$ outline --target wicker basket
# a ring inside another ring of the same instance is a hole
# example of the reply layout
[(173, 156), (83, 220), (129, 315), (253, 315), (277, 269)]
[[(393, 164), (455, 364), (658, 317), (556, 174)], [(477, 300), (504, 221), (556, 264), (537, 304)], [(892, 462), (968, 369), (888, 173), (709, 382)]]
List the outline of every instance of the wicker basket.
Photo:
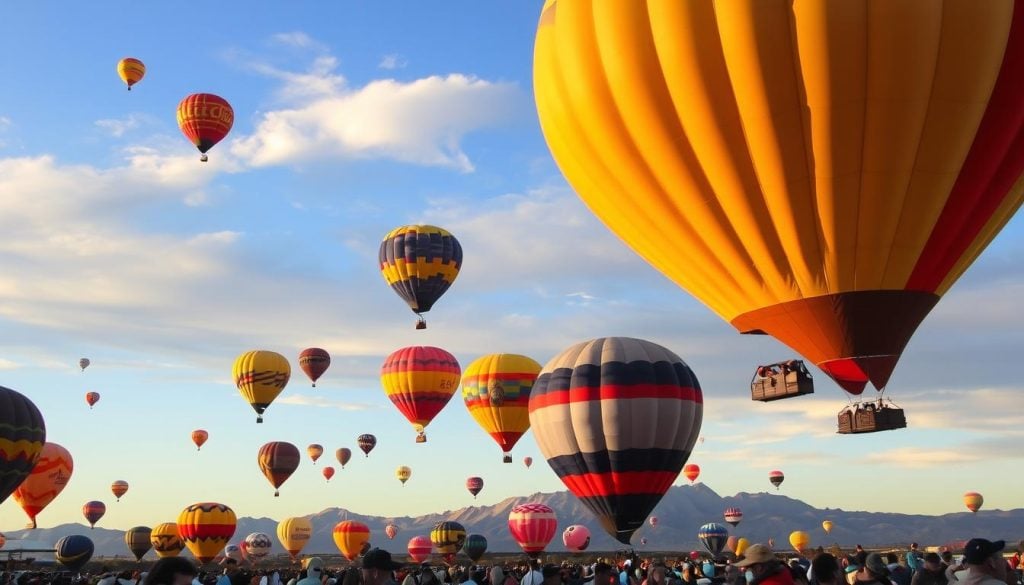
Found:
[(890, 404), (883, 404), (881, 400), (864, 405), (858, 404), (853, 408), (846, 408), (838, 414), (838, 434), (857, 434), (877, 432), (906, 428), (907, 425), (904, 410)]
[(758, 367), (751, 381), (751, 400), (766, 402), (805, 395), (813, 393), (813, 379), (802, 361), (798, 360), (784, 362)]

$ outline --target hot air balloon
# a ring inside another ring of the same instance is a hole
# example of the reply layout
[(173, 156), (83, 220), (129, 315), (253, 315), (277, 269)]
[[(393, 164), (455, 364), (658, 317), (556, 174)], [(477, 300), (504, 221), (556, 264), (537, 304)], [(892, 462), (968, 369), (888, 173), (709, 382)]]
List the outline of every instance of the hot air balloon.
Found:
[(811, 541), (809, 534), (803, 531), (795, 531), (790, 534), (789, 539), (791, 546), (798, 552), (802, 553), (807, 547)]
[(831, 531), (834, 525), (832, 521), (826, 520), (822, 522), (822, 527), (826, 534), (830, 534)]
[(410, 539), (407, 546), (409, 557), (414, 563), (422, 563), (430, 557), (433, 545), (431, 539), (426, 536), (417, 536)]
[(259, 350), (254, 350), (241, 354), (233, 364), (233, 379), (241, 394), (250, 404), (257, 413), (257, 423), (262, 423), (262, 415), (266, 409), (280, 393), (288, 383), (291, 370), (286, 358), (275, 352)]
[(397, 479), (404, 485), (408, 480), (411, 476), (412, 471), (410, 467), (406, 466), (399, 466), (396, 470), (395, 474)]
[(641, 546), (643, 546), (647, 545), (648, 541), (646, 537), (642, 537), (640, 541)]
[(237, 545), (230, 544), (225, 547), (224, 552), (225, 558), (234, 560), (239, 563), (243, 561), (243, 557), (241, 548)]
[(461, 369), (455, 357), (443, 349), (426, 346), (410, 346), (396, 351), (388, 356), (381, 368), (381, 382), (387, 396), (412, 425), (417, 432), (416, 443), (426, 442), (425, 428), (450, 400), (459, 384)]
[(247, 536), (245, 540), (248, 556), (258, 562), (270, 554), (272, 547), (272, 542), (269, 536), (263, 533), (252, 533)]
[(643, 258), (743, 333), (768, 333), (807, 357), (850, 393), (859, 394), (867, 383), (884, 388), (907, 342), (926, 315), (1000, 231), (1021, 204), (1023, 102), (1019, 100), (1024, 31), (1017, 3), (970, 2), (962, 6), (927, 2), (885, 3), (885, 9), (866, 11), (864, 3), (734, 1), (725, 3), (571, 2), (546, 0), (539, 23), (534, 54), (534, 89), (539, 118), (548, 145), (567, 180), (595, 214)]
[(0, 386), (0, 470), (0, 503), (4, 502), (32, 472), (43, 452), (46, 434), (44, 419), (33, 402), (23, 395), (13, 390)]
[(142, 61), (135, 58), (128, 57), (120, 60), (117, 65), (117, 71), (119, 76), (126, 85), (130, 92), (133, 85), (138, 82), (144, 77), (146, 69)]
[(964, 505), (973, 513), (975, 513), (982, 507), (984, 500), (983, 496), (979, 493), (975, 492), (968, 492), (963, 495)]
[(690, 559), (694, 561), (699, 560), (700, 558), (700, 553), (696, 551), (691, 551), (689, 554)]
[(464, 546), (466, 537), (466, 529), (460, 524), (453, 521), (445, 521), (436, 523), (430, 534), (430, 539), (435, 549), (442, 557), (447, 564), (451, 565), (457, 554)]
[(91, 363), (90, 359), (86, 358), (81, 358), (79, 361), (79, 366), (81, 371), (84, 372), (85, 370)]
[(466, 481), (466, 487), (469, 492), (476, 498), (477, 494), (484, 488), (484, 482), (482, 478), (478, 477), (469, 477)]
[(277, 530), (277, 536), (283, 547), (289, 554), (293, 560), (297, 558), (310, 539), (312, 534), (312, 525), (309, 519), (298, 517), (292, 517), (281, 521), (278, 525)]
[(726, 542), (725, 549), (731, 551), (735, 553), (735, 549), (738, 542), (738, 536), (732, 535), (728, 537)]
[(326, 371), (329, 368), (331, 359), (328, 352), (320, 348), (308, 348), (301, 351), (299, 355), (298, 362), (301, 369), (310, 379), (312, 383), (312, 387), (316, 387), (316, 382)]
[(3, 547), (6, 543), (6, 538), (1, 532), (0, 535), (0, 549), (4, 548)]
[(243, 561), (248, 561), (249, 559), (248, 548), (248, 544), (243, 539), (238, 545), (240, 551), (240, 555)]
[(462, 394), (466, 407), (476, 421), (498, 444), (504, 452), (503, 462), (512, 463), (511, 450), (530, 425), (528, 409), (530, 391), (541, 368), (540, 364), (525, 356), (513, 354), (490, 354), (477, 359), (468, 366), (462, 377)]
[(785, 477), (782, 471), (774, 470), (769, 473), (769, 480), (778, 490), (780, 485), (785, 481)]
[(689, 463), (685, 465), (683, 469), (683, 475), (690, 481), (691, 485), (694, 483), (699, 476), (701, 471), (700, 467), (696, 464)]
[(388, 523), (385, 527), (384, 531), (387, 538), (390, 540), (394, 539), (398, 532), (398, 527), (393, 523)]
[(571, 552), (581, 552), (585, 550), (589, 547), (591, 540), (591, 533), (584, 525), (571, 525), (563, 532), (562, 537), (563, 543), (567, 550)]
[(90, 408), (91, 409), (100, 399), (100, 394), (96, 392), (87, 392), (85, 396), (86, 401)]
[(656, 516), (651, 516), (648, 521), (648, 522), (652, 528), (656, 527), (658, 525), (659, 521), (658, 517)]
[(118, 502), (123, 495), (128, 491), (129, 485), (127, 481), (121, 480), (115, 480), (111, 485), (111, 491), (115, 497)]
[(197, 447), (197, 451), (201, 450), (201, 448), (209, 438), (209, 434), (206, 430), (199, 429), (192, 431), (191, 436), (193, 442)]
[(161, 523), (154, 527), (150, 534), (150, 540), (152, 547), (159, 558), (176, 557), (185, 546), (185, 544), (178, 531), (177, 523)]
[(487, 550), (488, 543), (486, 539), (483, 535), (475, 534), (467, 535), (463, 549), (466, 555), (475, 563), (479, 561)]
[(100, 501), (90, 501), (83, 505), (82, 511), (83, 515), (89, 523), (91, 529), (94, 528), (95, 523), (99, 521), (104, 515), (106, 511), (106, 507), (104, 503)]
[(144, 526), (136, 526), (125, 532), (124, 539), (125, 544), (132, 553), (136, 557), (137, 561), (141, 561), (143, 556), (152, 548), (151, 535), (152, 529)]
[(275, 490), (274, 496), (278, 497), (280, 487), (294, 472), (298, 467), (301, 457), (297, 447), (291, 443), (280, 441), (265, 443), (260, 449), (258, 455), (258, 463), (261, 470)]
[(709, 523), (702, 526), (698, 532), (698, 538), (708, 552), (714, 557), (718, 557), (725, 545), (729, 536), (728, 531), (723, 525), (716, 523)]
[(179, 103), (177, 111), (177, 119), (179, 127), (184, 135), (193, 143), (202, 154), (200, 160), (205, 163), (208, 159), (206, 152), (224, 138), (232, 128), (234, 117), (233, 109), (227, 101), (220, 97), (213, 94), (203, 93), (188, 95)]
[[(70, 453), (59, 444), (48, 442), (43, 446), (36, 465), (12, 494), (14, 499), (22, 508), (31, 520), (31, 528), (37, 528), (36, 518), (39, 513), (63, 491), (71, 477), (73, 470), (73, 460)], [(5, 446), (4, 450), (11, 449)], [(27, 444), (32, 448), (32, 443)]]
[(530, 468), (533, 462), (533, 458), (529, 456), (525, 457), (524, 456), (523, 462), (526, 467), (526, 468)]
[(307, 446), (307, 453), (309, 457), (310, 457), (315, 466), (316, 461), (320, 458), (324, 450), (322, 446), (318, 444), (311, 444)]
[(449, 232), (441, 228), (428, 225), (408, 225), (394, 229), (384, 237), (379, 250), (379, 267), (386, 282), (409, 306), (418, 318), (416, 329), (426, 329), (426, 322), (421, 313), (426, 313), (448, 289), (456, 279), (462, 264), (462, 249), (457, 239)]
[(725, 521), (734, 527), (736, 526), (741, 522), (743, 515), (742, 511), (738, 508), (734, 507), (731, 507), (726, 509), (724, 513), (724, 517)]
[(347, 448), (340, 448), (336, 450), (336, 458), (341, 466), (342, 469), (344, 469), (345, 465), (351, 460), (352, 454), (351, 450)]
[(352, 561), (361, 554), (364, 545), (368, 543), (370, 538), (370, 529), (366, 524), (355, 521), (341, 521), (333, 528), (333, 539), (338, 549), (347, 560)]
[(357, 439), (358, 448), (363, 451), (365, 456), (368, 457), (368, 454), (373, 450), (376, 445), (377, 441), (375, 436), (371, 434), (362, 434)]
[(177, 522), (178, 532), (195, 558), (202, 564), (206, 563), (214, 559), (223, 549), (234, 534), (236, 526), (236, 515), (230, 507), (218, 503), (207, 502), (190, 505), (180, 513)]
[[(735, 546), (734, 551), (737, 556), (741, 556), (744, 554), (750, 543), (745, 537), (740, 537), (737, 541)], [(773, 541), (769, 538), (769, 547), (773, 547)]]
[(526, 503), (514, 507), (510, 512), (508, 522), (509, 530), (513, 537), (526, 554), (532, 558), (537, 558), (544, 550), (554, 535), (557, 528), (557, 521), (555, 513), (551, 508), (543, 504), (535, 503)]
[(573, 345), (545, 365), (533, 389), (529, 405), (531, 424), (539, 448), (562, 481), (596, 515), (608, 533), (626, 545), (682, 470), (699, 434), (703, 412), (701, 388), (695, 375), (677, 355), (656, 344), (633, 338), (603, 338)]
[(55, 546), (55, 559), (70, 571), (75, 572), (79, 571), (91, 558), (94, 552), (94, 543), (87, 537), (80, 535), (69, 535), (59, 540)]
[(322, 474), (325, 479), (329, 482), (331, 478), (335, 475), (335, 469), (331, 466), (327, 466), (322, 469)]

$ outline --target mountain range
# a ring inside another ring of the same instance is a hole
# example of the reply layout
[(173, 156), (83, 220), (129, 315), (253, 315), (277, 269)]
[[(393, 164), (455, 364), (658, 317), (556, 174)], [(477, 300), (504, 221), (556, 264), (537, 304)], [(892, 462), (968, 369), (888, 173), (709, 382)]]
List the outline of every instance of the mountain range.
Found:
[[(776, 550), (788, 549), (788, 534), (797, 529), (810, 533), (812, 546), (906, 546), (911, 540), (926, 545), (941, 545), (978, 536), (1015, 542), (1024, 535), (1024, 509), (955, 513), (935, 516), (819, 509), (798, 500), (774, 493), (744, 493), (722, 497), (702, 483), (691, 486), (673, 486), (652, 513), (660, 519), (656, 527), (646, 525), (634, 535), (633, 544), (639, 551), (688, 551), (702, 549), (696, 537), (699, 526), (709, 522), (725, 523), (722, 515), (725, 508), (736, 507), (743, 511), (742, 522), (729, 533), (747, 538), (751, 543), (774, 539)], [(514, 506), (527, 502), (542, 502), (555, 510), (559, 523), (558, 531), (548, 548), (550, 552), (564, 551), (560, 532), (571, 524), (584, 524), (593, 535), (590, 551), (611, 551), (625, 548), (602, 530), (589, 510), (572, 493), (561, 491), (507, 499), (490, 506), (475, 506), (417, 517), (392, 517), (366, 516), (340, 508), (329, 508), (309, 517), (315, 532), (302, 554), (338, 554), (331, 535), (334, 525), (343, 520), (355, 520), (366, 523), (371, 528), (371, 544), (404, 555), (408, 539), (418, 535), (428, 535), (435, 523), (446, 520), (460, 522), (469, 533), (482, 534), (487, 538), (490, 552), (513, 552), (519, 550), (507, 528), (508, 514)], [(69, 534), (86, 534), (95, 542), (97, 556), (124, 556), (129, 554), (123, 540), (124, 531), (96, 527), (93, 531), (83, 524), (65, 524), (56, 527), (5, 532), (8, 542), (3, 551), (18, 547), (18, 539), (38, 544), (52, 543)], [(284, 554), (276, 538), (277, 521), (272, 518), (239, 518), (233, 543), (254, 532), (265, 532), (275, 543), (273, 554)], [(395, 539), (389, 541), (384, 534), (384, 525), (394, 522), (400, 528)], [(827, 519), (835, 525), (827, 536), (820, 523)], [(641, 538), (647, 538), (647, 545), (640, 545)], [(156, 558), (151, 550), (145, 558)]]

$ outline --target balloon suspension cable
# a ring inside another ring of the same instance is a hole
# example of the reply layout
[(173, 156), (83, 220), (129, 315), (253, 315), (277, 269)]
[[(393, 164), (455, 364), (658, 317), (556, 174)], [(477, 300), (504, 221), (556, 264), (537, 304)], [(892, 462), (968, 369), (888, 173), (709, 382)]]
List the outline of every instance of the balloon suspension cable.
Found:
[(207, 162), (208, 160), (208, 155), (204, 153), (203, 153), (200, 158), (200, 161), (203, 162)]

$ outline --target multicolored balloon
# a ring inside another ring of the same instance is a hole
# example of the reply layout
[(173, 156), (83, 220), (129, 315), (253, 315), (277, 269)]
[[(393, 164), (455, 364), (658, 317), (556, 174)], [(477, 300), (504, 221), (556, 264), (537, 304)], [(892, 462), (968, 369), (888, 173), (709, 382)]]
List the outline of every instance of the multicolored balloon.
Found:
[(323, 446), (318, 444), (311, 444), (307, 446), (307, 454), (311, 459), (314, 465), (321, 456), (324, 450)]
[(375, 436), (371, 434), (361, 434), (357, 439), (357, 444), (361, 451), (363, 451), (365, 456), (368, 457), (369, 453), (373, 450), (377, 443), (377, 440)]
[(338, 448), (335, 454), (337, 460), (341, 466), (342, 469), (344, 469), (345, 465), (351, 460), (352, 454), (351, 450), (347, 448)]
[(151, 538), (152, 528), (143, 526), (136, 526), (125, 532), (124, 541), (127, 547), (133, 554), (136, 557), (137, 561), (141, 561), (144, 555), (152, 548)]
[(466, 481), (466, 488), (475, 498), (484, 487), (484, 482), (482, 478), (478, 477), (469, 477)]
[(426, 329), (426, 323), (421, 314), (428, 312), (455, 280), (461, 268), (463, 256), (461, 245), (451, 233), (439, 227), (427, 225), (408, 225), (394, 229), (385, 236), (379, 248), (379, 267), (386, 282), (409, 306), (418, 318), (416, 329)]
[(388, 523), (385, 527), (384, 531), (387, 538), (390, 540), (394, 539), (398, 532), (399, 531), (398, 526), (393, 523)]
[(122, 496), (124, 496), (129, 489), (129, 482), (122, 480), (115, 480), (111, 485), (111, 491), (114, 496), (115, 494), (116, 501), (120, 502), (119, 501)]
[(150, 534), (150, 542), (158, 558), (176, 557), (185, 546), (184, 540), (181, 537), (176, 523), (161, 523), (154, 527)]
[(529, 408), (532, 428), (540, 450), (563, 482), (597, 517), (607, 532), (626, 545), (635, 531), (639, 529), (681, 471), (699, 435), (703, 413), (702, 394), (698, 380), (682, 359), (662, 346), (643, 340), (622, 337), (597, 339), (573, 345), (545, 364), (531, 393)]
[(396, 470), (395, 474), (397, 479), (404, 485), (408, 480), (411, 476), (412, 471), (410, 467), (406, 466), (399, 466)]
[(195, 558), (202, 564), (206, 563), (214, 559), (225, 547), (235, 532), (237, 520), (235, 513), (230, 507), (222, 504), (210, 502), (191, 504), (181, 512), (177, 520), (177, 525), (179, 534)]
[(46, 434), (44, 419), (34, 403), (23, 395), (13, 390), (0, 386), (0, 503), (4, 502), (30, 474), (42, 455), (44, 449)]
[(789, 542), (797, 552), (802, 553), (807, 548), (811, 541), (810, 535), (804, 531), (793, 531), (789, 537)]
[(248, 557), (257, 562), (268, 556), (272, 549), (272, 542), (270, 538), (267, 534), (258, 532), (249, 534), (245, 539), (246, 549)]
[(70, 571), (75, 572), (79, 571), (91, 558), (94, 552), (94, 543), (87, 537), (80, 535), (69, 535), (59, 540), (55, 546), (55, 559)]
[(1021, 146), (1024, 84), (1020, 75), (1024, 30), (1017, 25), (1021, 7), (1014, 2), (967, 2), (954, 18), (947, 4), (930, 2), (882, 3), (886, 10), (867, 14), (862, 2), (664, 2), (572, 2), (545, 0), (536, 35), (533, 86), (540, 123), (549, 148), (570, 185), (602, 221), (644, 259), (744, 334), (769, 334), (814, 362), (848, 392), (859, 395), (867, 383), (884, 388), (911, 336), (929, 312), (1003, 228), (1023, 202)]
[(963, 500), (964, 504), (972, 513), (976, 513), (983, 505), (984, 501), (982, 494), (975, 492), (968, 492), (963, 495)]
[(282, 545), (293, 560), (297, 559), (302, 550), (308, 543), (311, 538), (313, 528), (310, 520), (302, 517), (292, 517), (282, 520), (277, 527), (277, 536)]
[(460, 523), (452, 521), (443, 521), (435, 524), (430, 535), (430, 540), (436, 550), (449, 565), (454, 561), (455, 557), (465, 544), (466, 536), (466, 530)]
[(509, 514), (508, 522), (509, 530), (513, 537), (526, 554), (532, 558), (537, 558), (544, 550), (555, 534), (557, 527), (557, 520), (554, 510), (544, 504), (536, 503), (526, 503), (514, 507)]
[(275, 441), (264, 444), (260, 449), (258, 455), (258, 463), (262, 472), (275, 489), (274, 496), (278, 497), (280, 487), (294, 472), (298, 468), (301, 458), (298, 448), (293, 444), (282, 441)]
[(86, 393), (85, 398), (87, 403), (91, 409), (100, 399), (100, 393), (92, 391)]
[[(12, 494), (13, 498), (25, 512), (31, 520), (31, 528), (35, 529), (37, 525), (36, 518), (63, 490), (71, 478), (74, 466), (71, 454), (63, 447), (56, 443), (48, 442), (43, 446), (37, 462), (32, 470)], [(9, 447), (3, 450), (9, 452)], [(32, 443), (27, 444), (32, 448)]]
[(145, 65), (139, 59), (128, 57), (120, 60), (117, 65), (117, 71), (119, 76), (126, 85), (129, 92), (133, 85), (140, 81), (144, 77), (146, 70)]
[(831, 531), (834, 525), (833, 521), (828, 520), (826, 520), (822, 522), (822, 527), (826, 534), (830, 534)]
[(433, 546), (431, 539), (426, 536), (417, 536), (410, 539), (407, 545), (407, 549), (409, 557), (414, 563), (422, 563), (430, 558)]
[(683, 466), (683, 475), (690, 481), (691, 485), (696, 481), (699, 476), (701, 472), (699, 465), (690, 463)]
[(105, 515), (106, 507), (102, 501), (90, 501), (83, 505), (82, 511), (83, 515), (90, 525), (90, 528), (93, 529), (96, 523)]
[(333, 538), (336, 545), (339, 550), (345, 558), (351, 562), (362, 553), (364, 545), (368, 544), (370, 537), (370, 528), (365, 524), (358, 521), (341, 521), (333, 528)]
[(702, 526), (698, 532), (698, 538), (708, 552), (714, 557), (718, 557), (725, 546), (729, 535), (726, 527), (717, 523), (709, 523)]
[(275, 352), (262, 350), (253, 350), (241, 354), (233, 364), (233, 380), (242, 395), (257, 413), (257, 423), (263, 423), (262, 416), (266, 409), (281, 392), (289, 381), (291, 372), (290, 365), (285, 357)]
[(206, 430), (198, 429), (191, 432), (191, 438), (193, 442), (197, 447), (197, 451), (201, 450), (201, 448), (209, 438), (209, 434)]
[(780, 485), (784, 482), (785, 476), (783, 472), (778, 470), (774, 470), (769, 473), (769, 480), (778, 490)]
[(541, 368), (540, 364), (528, 357), (515, 354), (490, 354), (477, 359), (468, 366), (462, 377), (462, 397), (467, 408), (480, 427), (492, 437), (503, 450), (505, 463), (512, 463), (511, 450), (530, 426), (528, 408), (530, 392)]
[(475, 563), (479, 561), (487, 550), (488, 544), (487, 540), (483, 535), (475, 534), (471, 534), (466, 537), (463, 549), (466, 555)]
[(725, 521), (734, 527), (738, 525), (742, 521), (743, 513), (739, 508), (731, 507), (726, 509), (724, 513), (724, 517)]
[(243, 562), (242, 548), (238, 545), (230, 544), (225, 547), (224, 552), (224, 558), (235, 560), (237, 562)]
[(310, 379), (312, 383), (312, 387), (316, 387), (316, 382), (326, 371), (330, 367), (331, 359), (329, 353), (321, 348), (308, 348), (301, 351), (298, 358), (299, 367)]
[(202, 154), (200, 160), (204, 162), (208, 161), (207, 151), (223, 139), (230, 131), (233, 125), (234, 113), (230, 104), (222, 98), (213, 94), (203, 93), (188, 95), (179, 103), (177, 111), (177, 121), (180, 129), (185, 136)]
[(589, 547), (591, 540), (591, 534), (588, 528), (582, 525), (571, 525), (563, 532), (562, 537), (563, 543), (567, 550), (571, 552), (581, 552), (585, 550)]
[(458, 387), (461, 371), (458, 361), (452, 354), (440, 348), (425, 346), (411, 346), (397, 350), (388, 356), (381, 368), (381, 382), (387, 396), (413, 426), (417, 433), (416, 443), (426, 442), (425, 428), (447, 404)]

